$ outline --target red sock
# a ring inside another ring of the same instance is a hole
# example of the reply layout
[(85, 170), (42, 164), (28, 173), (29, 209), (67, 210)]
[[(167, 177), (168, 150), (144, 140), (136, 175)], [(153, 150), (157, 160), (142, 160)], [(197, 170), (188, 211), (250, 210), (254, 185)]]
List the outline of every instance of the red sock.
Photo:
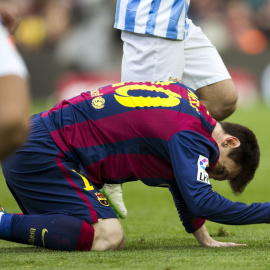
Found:
[(94, 237), (94, 233), (95, 233), (94, 229), (91, 225), (84, 221), (83, 221), (82, 225), (81, 230), (76, 248), (76, 250), (84, 251), (85, 250), (91, 250), (92, 245), (93, 243)]

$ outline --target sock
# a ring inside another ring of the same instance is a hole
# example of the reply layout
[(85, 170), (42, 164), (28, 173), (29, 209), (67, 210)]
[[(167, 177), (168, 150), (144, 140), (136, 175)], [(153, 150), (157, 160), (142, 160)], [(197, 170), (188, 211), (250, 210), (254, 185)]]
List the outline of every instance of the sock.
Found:
[(90, 250), (94, 239), (94, 228), (86, 222), (78, 218), (61, 214), (51, 215), (27, 215), (5, 214), (1, 216), (0, 233), (0, 239), (2, 239), (14, 242), (34, 245), (55, 250), (66, 250), (70, 251), (79, 250), (81, 251), (86, 250)]

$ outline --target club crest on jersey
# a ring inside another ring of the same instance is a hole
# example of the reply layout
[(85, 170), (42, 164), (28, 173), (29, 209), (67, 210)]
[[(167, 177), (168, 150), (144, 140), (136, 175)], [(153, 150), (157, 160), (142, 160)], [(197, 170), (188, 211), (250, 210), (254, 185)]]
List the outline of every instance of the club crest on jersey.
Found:
[(210, 184), (209, 177), (208, 172), (207, 174), (206, 169), (209, 165), (209, 162), (207, 158), (203, 156), (200, 155), (198, 159), (197, 166), (198, 166), (197, 179), (197, 180), (205, 183)]
[(96, 109), (102, 109), (105, 105), (105, 99), (103, 97), (99, 96), (95, 98), (92, 100), (92, 106)]
[(103, 194), (99, 192), (93, 194), (97, 195), (96, 196), (98, 200), (102, 205), (106, 206), (110, 206), (110, 204)]

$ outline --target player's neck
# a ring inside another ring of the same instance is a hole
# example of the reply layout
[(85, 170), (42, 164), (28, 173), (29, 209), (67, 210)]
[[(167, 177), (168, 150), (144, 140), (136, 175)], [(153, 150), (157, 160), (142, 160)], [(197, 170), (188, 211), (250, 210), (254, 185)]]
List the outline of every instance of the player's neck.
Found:
[(212, 133), (212, 136), (214, 140), (218, 143), (223, 141), (224, 139), (225, 134), (224, 131), (219, 123), (217, 122), (215, 127)]

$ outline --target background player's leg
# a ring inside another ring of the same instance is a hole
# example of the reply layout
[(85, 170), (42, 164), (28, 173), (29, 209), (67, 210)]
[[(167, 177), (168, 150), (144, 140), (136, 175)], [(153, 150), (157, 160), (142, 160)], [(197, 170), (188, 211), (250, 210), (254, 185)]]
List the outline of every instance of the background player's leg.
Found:
[(197, 91), (203, 103), (214, 118), (219, 121), (224, 119), (234, 112), (238, 96), (237, 90), (225, 65), (217, 50), (199, 27), (196, 27), (190, 19), (189, 25), (190, 26), (187, 38), (184, 42), (185, 46), (185, 67), (182, 79), (182, 83), (192, 88)]
[(232, 114), (235, 110), (238, 97), (238, 94), (234, 84), (230, 78), (226, 80), (222, 81), (209, 85), (197, 89), (197, 93), (199, 94), (201, 100), (210, 113), (213, 118), (219, 121), (223, 120)]

